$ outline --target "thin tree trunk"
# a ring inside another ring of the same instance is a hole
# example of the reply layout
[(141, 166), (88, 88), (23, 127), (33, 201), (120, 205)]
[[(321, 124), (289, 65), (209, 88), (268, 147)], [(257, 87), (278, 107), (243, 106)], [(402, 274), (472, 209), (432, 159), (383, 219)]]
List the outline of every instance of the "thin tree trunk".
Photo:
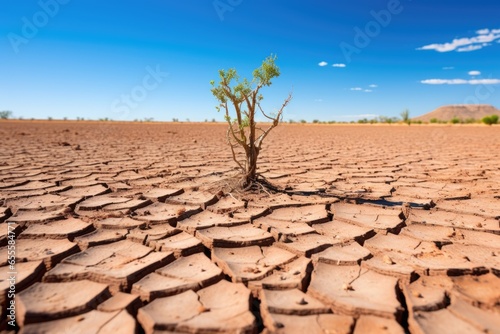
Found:
[(247, 162), (247, 169), (245, 177), (245, 186), (246, 186), (254, 182), (256, 178), (257, 165), (258, 155), (259, 154), (258, 149), (255, 145), (251, 145), (251, 146), (248, 151)]

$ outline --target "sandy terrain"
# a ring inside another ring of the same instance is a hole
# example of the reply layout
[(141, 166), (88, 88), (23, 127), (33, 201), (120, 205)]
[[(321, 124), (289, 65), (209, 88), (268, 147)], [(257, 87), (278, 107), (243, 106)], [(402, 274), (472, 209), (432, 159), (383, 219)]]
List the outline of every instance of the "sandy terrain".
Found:
[(412, 118), (415, 120), (419, 120), (425, 122), (429, 122), (433, 119), (448, 122), (455, 118), (465, 121), (466, 120), (474, 119), (477, 121), (481, 121), (484, 117), (494, 115), (500, 115), (500, 111), (491, 105), (468, 104), (464, 105), (452, 105), (442, 106), (426, 114)]
[(7, 328), (6, 317), (8, 299), (8, 226), (16, 233), (16, 320), (22, 333), (259, 333), (485, 333), (499, 333), (500, 323), (500, 128), (484, 126), (365, 126), (281, 125), (269, 136), (260, 160), (259, 171), (290, 194), (263, 194), (250, 196), (219, 191), (235, 170), (224, 140), (225, 124), (168, 124), (1, 121), (0, 126), (0, 282), (3, 330)]

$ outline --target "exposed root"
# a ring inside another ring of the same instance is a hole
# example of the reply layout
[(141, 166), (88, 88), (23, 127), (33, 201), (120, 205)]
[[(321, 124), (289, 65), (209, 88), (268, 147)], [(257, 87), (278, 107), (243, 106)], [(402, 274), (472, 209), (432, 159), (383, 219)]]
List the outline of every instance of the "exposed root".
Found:
[(232, 198), (241, 200), (250, 195), (263, 195), (270, 196), (277, 193), (286, 193), (286, 191), (278, 188), (267, 180), (266, 178), (259, 174), (255, 179), (249, 182), (240, 174), (235, 174), (209, 184), (200, 188), (202, 190), (212, 193), (227, 195), (231, 196)]
[(234, 175), (231, 175), (222, 179), (208, 184), (200, 187), (200, 190), (206, 191), (212, 193), (222, 193), (226, 194), (231, 193), (235, 191), (240, 187), (239, 183), (241, 178), (238, 173)]

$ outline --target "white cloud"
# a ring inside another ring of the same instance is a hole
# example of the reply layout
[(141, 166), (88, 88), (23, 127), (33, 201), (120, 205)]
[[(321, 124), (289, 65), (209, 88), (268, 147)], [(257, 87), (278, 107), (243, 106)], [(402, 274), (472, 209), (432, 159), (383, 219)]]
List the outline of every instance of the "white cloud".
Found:
[(474, 85), (480, 84), (484, 85), (488, 85), (490, 84), (494, 85), (496, 84), (500, 84), (500, 79), (471, 79), (473, 80), (469, 80), (469, 84)]
[(365, 89), (364, 92), (373, 92), (373, 90), (369, 89)]
[(345, 68), (346, 66), (346, 64), (341, 63), (337, 63), (332, 65), (334, 67)]
[(444, 67), (441, 69), (446, 70), (452, 70), (455, 68), (451, 66), (447, 66), (449, 67)]
[(500, 84), (500, 79), (474, 79), (470, 80), (458, 79), (425, 79), (427, 80), (422, 80), (421, 83), (425, 84), (436, 85), (440, 85), (444, 84), (453, 85), (465, 84), (476, 85), (480, 84), (485, 85), (496, 84)]
[(500, 33), (500, 29), (491, 29), (491, 30), (486, 28), (485, 29), (477, 30), (476, 33), (480, 35), (482, 35), (491, 33), (495, 34)]
[(500, 29), (483, 29), (476, 31), (477, 36), (471, 37), (467, 37), (455, 39), (451, 42), (441, 44), (437, 43), (426, 45), (416, 49), (418, 50), (434, 50), (440, 52), (448, 52), (452, 51), (463, 52), (468, 52), (478, 50), (490, 45), (489, 43), (494, 41), (500, 39)]
[(476, 76), (481, 75), (481, 72), (479, 71), (470, 71), (467, 73), (471, 76)]
[(483, 48), (483, 46), (481, 45), (469, 45), (469, 46), (457, 48), (456, 52), (468, 52), (478, 50)]
[(328, 63), (324, 61), (322, 61), (319, 63), (317, 64), (322, 67), (328, 65)]
[(426, 84), (438, 85), (441, 84), (467, 84), (467, 80), (459, 79), (428, 79), (426, 80), (422, 80), (421, 83)]
[(379, 86), (375, 84), (370, 84), (369, 87), (372, 88), (376, 88)]
[(360, 91), (364, 90), (360, 87), (354, 87), (349, 89), (352, 91)]

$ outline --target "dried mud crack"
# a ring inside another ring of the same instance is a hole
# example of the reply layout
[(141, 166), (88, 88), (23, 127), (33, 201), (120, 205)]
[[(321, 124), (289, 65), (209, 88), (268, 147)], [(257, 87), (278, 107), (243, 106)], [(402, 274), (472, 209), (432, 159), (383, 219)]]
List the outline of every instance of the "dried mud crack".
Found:
[(500, 185), (500, 153), (482, 145), (486, 141), (500, 142), (500, 134), (495, 127), (441, 127), (439, 141), (434, 139), (435, 127), (285, 125), (275, 129), (262, 151), (258, 173), (262, 176), (253, 191), (237, 192), (231, 153), (221, 150), (226, 126), (215, 124), (141, 124), (106, 122), (33, 122), (4, 121), (0, 157), (0, 300), (2, 319), (0, 330), (11, 330), (6, 320), (9, 301), (8, 260), (9, 232), (15, 236), (16, 282), (16, 330), (25, 333), (49, 332), (190, 333), (323, 333), (334, 330), (338, 333), (495, 333), (500, 327), (500, 276)]

